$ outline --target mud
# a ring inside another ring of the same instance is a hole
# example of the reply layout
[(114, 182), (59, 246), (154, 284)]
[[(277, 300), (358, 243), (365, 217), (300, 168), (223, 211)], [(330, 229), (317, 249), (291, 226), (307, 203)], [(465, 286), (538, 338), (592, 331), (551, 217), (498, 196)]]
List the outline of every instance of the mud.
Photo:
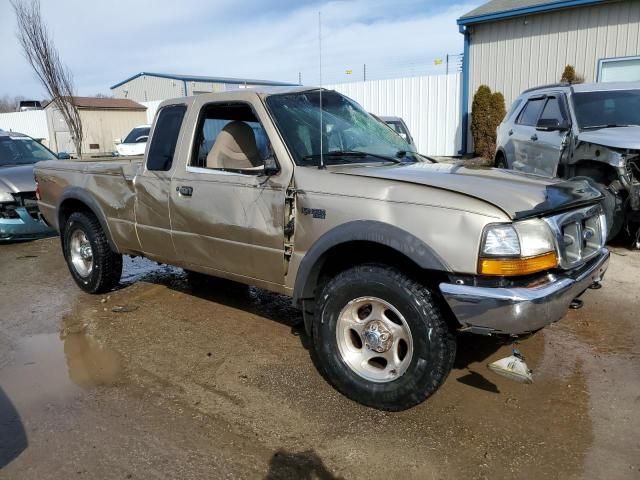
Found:
[(563, 321), (521, 342), (519, 347), (534, 370), (534, 385), (517, 384), (488, 371), (486, 364), (510, 353), (509, 346), (485, 337), (461, 337), (455, 368), (441, 390), (424, 404), (403, 413), (382, 413), (353, 403), (334, 391), (315, 370), (307, 339), (299, 327), (300, 315), (285, 297), (227, 282), (191, 282), (182, 270), (139, 259), (127, 259), (121, 287), (105, 296), (84, 295), (71, 281), (55, 238), (0, 247), (0, 478), (531, 478), (640, 478), (640, 340), (638, 279), (640, 253), (617, 248), (603, 289), (584, 294), (585, 308), (571, 312)]

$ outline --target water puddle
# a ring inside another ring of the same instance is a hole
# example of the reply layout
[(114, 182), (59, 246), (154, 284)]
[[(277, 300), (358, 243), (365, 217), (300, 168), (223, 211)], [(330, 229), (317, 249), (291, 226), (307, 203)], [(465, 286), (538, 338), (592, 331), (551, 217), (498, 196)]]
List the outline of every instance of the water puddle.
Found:
[(39, 334), (23, 338), (16, 343), (12, 363), (0, 371), (0, 386), (15, 403), (22, 407), (39, 403), (61, 400), (79, 393), (85, 388), (114, 385), (120, 380), (121, 360), (117, 353), (107, 348), (92, 337), (82, 332), (71, 332), (66, 329), (62, 334)]
[(159, 264), (145, 258), (139, 257), (133, 258), (125, 256), (123, 260), (123, 271), (121, 279), (121, 283), (126, 284), (130, 284), (142, 280), (153, 281), (160, 278), (183, 273), (182, 269), (168, 265), (163, 264)]

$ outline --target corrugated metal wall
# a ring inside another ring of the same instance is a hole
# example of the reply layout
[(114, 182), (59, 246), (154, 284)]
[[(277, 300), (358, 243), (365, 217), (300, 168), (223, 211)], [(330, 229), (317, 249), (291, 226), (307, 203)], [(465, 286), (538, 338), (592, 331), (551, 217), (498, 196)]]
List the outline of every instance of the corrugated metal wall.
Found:
[(0, 114), (0, 129), (7, 131), (13, 131), (25, 134), (37, 139), (43, 139), (44, 144), (51, 147), (50, 136), (47, 120), (47, 114), (45, 110), (36, 110), (34, 111), (3, 113)]
[(503, 93), (509, 105), (523, 90), (535, 86), (558, 82), (566, 64), (574, 65), (578, 74), (582, 74), (587, 82), (596, 82), (598, 59), (637, 55), (640, 51), (640, 0), (622, 0), (600, 5), (588, 6), (471, 26), (470, 65), (470, 103), (477, 88), (483, 84)]
[(150, 102), (185, 96), (217, 92), (245, 87), (245, 84), (230, 84), (211, 82), (185, 81), (148, 75), (143, 75), (123, 84), (112, 90), (114, 98), (127, 98), (139, 102)]
[(127, 98), (139, 102), (153, 101), (185, 96), (185, 85), (183, 81), (158, 77), (143, 75), (123, 84), (112, 90), (114, 98)]
[(348, 96), (358, 102), (368, 111), (377, 115), (402, 117), (408, 126), (420, 153), (437, 156), (456, 156), (460, 148), (461, 132), (460, 92), (461, 84), (461, 74), (451, 75), (425, 76), (385, 80), (378, 80), (340, 84), (326, 85), (327, 89), (333, 89)]

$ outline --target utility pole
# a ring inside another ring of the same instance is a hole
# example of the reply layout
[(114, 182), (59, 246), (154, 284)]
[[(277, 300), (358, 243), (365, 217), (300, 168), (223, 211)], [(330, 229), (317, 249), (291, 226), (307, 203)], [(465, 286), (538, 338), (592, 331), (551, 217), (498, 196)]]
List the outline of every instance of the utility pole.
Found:
[(302, 76), (300, 71), (298, 74), (298, 84), (301, 85), (302, 85)]
[(363, 81), (366, 81), (366, 64), (364, 64), (363, 67)]
[(446, 73), (448, 76), (449, 72), (449, 58), (450, 56), (447, 52), (446, 57)]

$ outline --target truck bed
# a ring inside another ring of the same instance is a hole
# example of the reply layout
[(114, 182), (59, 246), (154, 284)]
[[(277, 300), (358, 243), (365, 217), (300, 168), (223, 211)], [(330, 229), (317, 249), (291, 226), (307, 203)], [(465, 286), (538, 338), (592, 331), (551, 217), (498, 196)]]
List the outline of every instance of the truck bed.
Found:
[(135, 250), (139, 248), (135, 231), (135, 220), (134, 216), (135, 192), (133, 180), (138, 172), (142, 171), (144, 158), (140, 156), (133, 157), (102, 157), (77, 160), (57, 160), (41, 162), (36, 165), (34, 172), (38, 182), (41, 199), (39, 203), (40, 210), (49, 225), (59, 230), (58, 209), (65, 200), (63, 193), (71, 188), (77, 191), (90, 192), (96, 208), (100, 209), (114, 243), (121, 247), (130, 247)]

